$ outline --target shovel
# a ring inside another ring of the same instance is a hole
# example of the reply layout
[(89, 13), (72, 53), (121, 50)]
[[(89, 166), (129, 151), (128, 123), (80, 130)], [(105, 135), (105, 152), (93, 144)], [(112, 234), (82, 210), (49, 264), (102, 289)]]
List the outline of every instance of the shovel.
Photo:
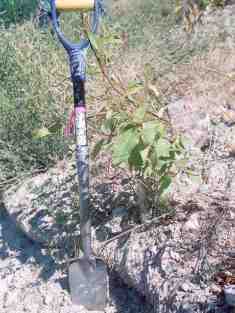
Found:
[(81, 241), (83, 249), (83, 257), (79, 258), (69, 266), (69, 283), (72, 301), (75, 304), (84, 306), (87, 310), (104, 310), (107, 301), (108, 277), (106, 266), (102, 259), (95, 257), (92, 252), (91, 237), (91, 226), (89, 196), (89, 157), (87, 133), (87, 125), (85, 99), (86, 58), (86, 52), (90, 45), (89, 40), (85, 39), (78, 43), (72, 43), (66, 39), (59, 27), (57, 9), (63, 10), (88, 9), (93, 10), (92, 17), (92, 32), (96, 32), (98, 27), (99, 18), (102, 12), (100, 0), (50, 0), (51, 8), (51, 15), (53, 28), (63, 46), (67, 52), (69, 57), (71, 75), (71, 79), (73, 84), (74, 98), (74, 120), (76, 143), (76, 161), (79, 184), (80, 208), (80, 227)]

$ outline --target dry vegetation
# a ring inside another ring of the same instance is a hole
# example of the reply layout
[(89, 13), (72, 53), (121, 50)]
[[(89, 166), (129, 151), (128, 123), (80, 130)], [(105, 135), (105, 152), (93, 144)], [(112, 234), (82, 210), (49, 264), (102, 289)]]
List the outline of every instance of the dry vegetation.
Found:
[[(108, 38), (104, 43), (100, 52), (102, 60), (105, 77), (97, 63), (95, 57), (89, 54), (87, 97), (91, 133), (95, 135), (93, 142), (99, 137), (100, 127), (108, 111), (134, 111), (137, 104), (146, 104), (158, 118), (167, 119), (165, 108), (172, 98), (186, 96), (197, 98), (198, 106), (208, 105), (206, 109), (214, 120), (225, 118), (226, 109), (234, 103), (230, 100), (234, 98), (233, 77), (233, 48), (215, 48), (225, 41), (222, 27), (223, 16), (219, 25), (220, 33), (216, 29), (199, 25), (193, 34), (187, 34), (183, 31), (182, 26), (175, 16), (174, 7), (171, 1), (162, 2), (149, 0), (147, 4), (140, 1), (111, 1), (109, 11), (113, 17), (106, 20), (101, 35)], [(66, 58), (64, 52), (49, 30), (40, 30), (30, 21), (23, 24), (1, 29), (1, 39), (0, 50), (3, 57), (0, 66), (1, 125), (0, 129), (2, 146), (0, 164), (2, 182), (9, 179), (24, 171), (32, 171), (38, 168), (47, 168), (64, 158), (68, 151), (69, 142), (63, 138), (63, 126), (72, 107), (72, 93)], [(62, 24), (66, 34), (75, 39), (80, 35), (77, 27), (81, 20), (74, 14), (62, 18)], [(46, 138), (36, 138), (35, 133), (39, 129), (49, 129), (52, 134)]]
[[(87, 95), (89, 130), (92, 148), (100, 138), (110, 138), (115, 140), (117, 134), (104, 127), (111, 114), (122, 113), (128, 114), (129, 122), (137, 108), (146, 107), (154, 122), (161, 122), (167, 130), (167, 138), (172, 143), (175, 139), (175, 134), (172, 130), (167, 109), (174, 100), (185, 99), (192, 112), (199, 111), (209, 116), (212, 128), (223, 124), (221, 133), (211, 132), (208, 145), (200, 150), (200, 155), (189, 155), (190, 161), (200, 179), (200, 185), (207, 184), (209, 170), (213, 161), (217, 160), (221, 161), (221, 156), (217, 152), (228, 152), (226, 158), (235, 156), (234, 133), (218, 138), (224, 130), (224, 125), (235, 125), (235, 65), (234, 30), (235, 20), (233, 16), (235, 8), (227, 8), (206, 13), (202, 19), (202, 25), (196, 25), (192, 33), (185, 33), (181, 21), (175, 15), (172, 1), (151, 0), (145, 1), (121, 0), (111, 2), (107, 12), (112, 12), (112, 17), (105, 19), (99, 35), (102, 39), (98, 53), (100, 64), (92, 53), (88, 54), (88, 68)], [(55, 165), (63, 167), (74, 151), (73, 142), (63, 136), (63, 129), (72, 107), (72, 92), (66, 55), (49, 29), (40, 29), (30, 20), (25, 23), (1, 27), (0, 56), (0, 120), (0, 189), (6, 187), (26, 172), (31, 174), (36, 170), (46, 170)], [(113, 207), (119, 207), (121, 201), (128, 211), (128, 218), (119, 222), (122, 229), (145, 220), (129, 220), (131, 214), (136, 214), (137, 206), (153, 207), (152, 202), (156, 201), (159, 209), (157, 216), (170, 211), (175, 219), (161, 221), (161, 227), (165, 223), (185, 222), (196, 212), (199, 216), (201, 227), (190, 240), (189, 245), (198, 244), (194, 251), (204, 253), (203, 258), (212, 257), (213, 270), (219, 268), (231, 270), (234, 258), (224, 254), (225, 250), (233, 249), (234, 237), (230, 232), (233, 227), (234, 194), (227, 194), (227, 184), (220, 194), (214, 193), (201, 194), (191, 193), (183, 204), (170, 203), (174, 209), (169, 208), (169, 202), (159, 204), (156, 194), (159, 190), (155, 180), (148, 176), (144, 183), (144, 188), (140, 189), (139, 178), (134, 172), (112, 167), (110, 153), (105, 152), (93, 163), (91, 168), (93, 184), (112, 185), (113, 191), (101, 196), (98, 201), (97, 190), (92, 190), (98, 209), (97, 220), (103, 221), (107, 216), (111, 216)], [(77, 40), (80, 34), (77, 25), (81, 25), (80, 18), (73, 14), (62, 17), (62, 25), (67, 35)], [(38, 130), (49, 130), (49, 136), (38, 136)], [(230, 179), (232, 178), (234, 169), (228, 166)], [(135, 124), (142, 130), (143, 119)], [(177, 177), (177, 169), (168, 174)], [(186, 230), (185, 235), (186, 239), (191, 230)], [(145, 201), (150, 194), (151, 201)], [(234, 161), (228, 158), (227, 164)], [(125, 185), (123, 177), (128, 181)], [(121, 197), (124, 190), (125, 197)], [(136, 196), (134, 188), (138, 191)]]

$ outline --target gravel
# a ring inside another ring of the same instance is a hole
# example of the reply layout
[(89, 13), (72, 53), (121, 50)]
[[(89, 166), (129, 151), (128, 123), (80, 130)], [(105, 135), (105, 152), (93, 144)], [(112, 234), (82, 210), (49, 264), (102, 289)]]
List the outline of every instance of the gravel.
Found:
[[(3, 209), (0, 212), (0, 303), (1, 313), (68, 313), (86, 313), (86, 309), (71, 304), (68, 287), (66, 271), (64, 271), (57, 265), (52, 257), (47, 253), (48, 251), (26, 238), (22, 232), (16, 228), (15, 224), (11, 220)], [(110, 298), (105, 313), (152, 313), (152, 309), (145, 302), (134, 290), (122, 284), (122, 283), (114, 273), (110, 273)]]

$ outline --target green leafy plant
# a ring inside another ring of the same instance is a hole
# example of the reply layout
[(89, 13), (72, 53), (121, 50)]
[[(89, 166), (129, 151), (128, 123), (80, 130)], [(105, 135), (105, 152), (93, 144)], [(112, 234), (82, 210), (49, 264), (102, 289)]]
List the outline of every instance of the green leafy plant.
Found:
[(173, 168), (177, 160), (183, 149), (183, 145), (180, 139), (178, 138), (171, 142), (167, 133), (167, 128), (164, 123), (154, 117), (145, 105), (141, 105), (132, 111), (114, 112), (108, 112), (106, 118), (102, 126), (102, 130), (105, 137), (100, 140), (95, 146), (93, 152), (94, 158), (103, 148), (112, 154), (113, 165), (128, 168), (134, 176), (137, 182), (139, 181), (148, 188), (155, 194), (152, 215), (156, 217), (160, 199), (172, 182)]
[[(106, 119), (101, 122), (101, 131), (104, 136), (98, 141), (93, 150), (93, 157), (97, 156), (102, 149), (112, 154), (112, 162), (115, 167), (123, 167), (128, 168), (132, 175), (135, 186), (136, 194), (138, 194), (138, 190), (144, 188), (151, 196), (151, 200), (152, 216), (155, 217), (158, 213), (161, 200), (164, 194), (169, 187), (172, 181), (173, 169), (179, 156), (183, 150), (183, 146), (179, 138), (171, 141), (168, 130), (168, 122), (160, 117), (164, 111), (165, 100), (155, 81), (155, 71), (151, 63), (146, 63), (143, 68), (143, 81), (133, 80), (126, 85), (121, 81), (110, 81), (106, 73), (106, 63), (107, 59), (104, 47), (110, 45), (112, 47), (119, 42), (119, 38), (113, 34), (106, 33), (101, 39), (89, 33), (89, 36), (92, 46), (95, 51), (99, 65), (104, 76), (112, 88), (117, 94), (109, 103), (109, 109), (106, 115)], [(146, 202), (143, 196), (141, 202)]]

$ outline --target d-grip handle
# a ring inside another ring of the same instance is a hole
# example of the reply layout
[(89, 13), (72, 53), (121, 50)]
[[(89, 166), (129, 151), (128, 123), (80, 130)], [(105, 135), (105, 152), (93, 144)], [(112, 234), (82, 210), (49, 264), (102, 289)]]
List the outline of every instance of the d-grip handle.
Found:
[(67, 51), (70, 55), (70, 51), (75, 50), (73, 49), (81, 50), (89, 47), (89, 41), (87, 40), (82, 40), (78, 43), (74, 43), (67, 39), (62, 32), (59, 26), (56, 4), (56, 0), (50, 0), (51, 9), (51, 13), (52, 25), (54, 30), (57, 35), (59, 40), (63, 46)]
[[(51, 15), (53, 28), (57, 35), (60, 41), (69, 54), (71, 50), (82, 50), (87, 48), (91, 45), (88, 39), (84, 39), (82, 40), (78, 43), (74, 43), (68, 40), (61, 31), (59, 26), (57, 12), (58, 12), (57, 7), (60, 2), (61, 6), (62, 4), (63, 3), (67, 2), (69, 3), (71, 1), (80, 3), (89, 1), (89, 2), (93, 1), (92, 21), (91, 24), (91, 32), (96, 33), (98, 29), (99, 21), (100, 17), (103, 15), (103, 11), (102, 0), (50, 0), (51, 10)], [(57, 2), (57, 6), (56, 5)]]
[(56, 9), (59, 11), (73, 11), (77, 10), (86, 11), (93, 10), (95, 5), (95, 0), (56, 0), (55, 5), (56, 3)]

